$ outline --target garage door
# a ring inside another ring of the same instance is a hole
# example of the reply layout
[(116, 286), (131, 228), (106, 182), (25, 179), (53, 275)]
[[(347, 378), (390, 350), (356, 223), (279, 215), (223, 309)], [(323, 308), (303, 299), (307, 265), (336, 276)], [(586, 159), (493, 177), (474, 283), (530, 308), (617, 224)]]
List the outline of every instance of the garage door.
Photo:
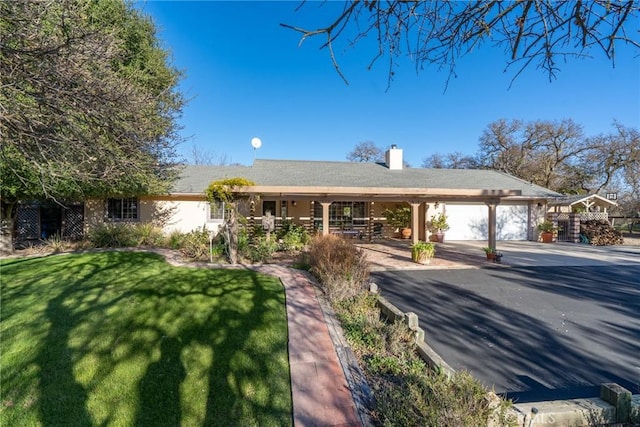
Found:
[[(446, 233), (446, 240), (488, 240), (488, 207), (484, 204), (459, 204), (447, 203), (445, 208), (450, 228)], [(497, 240), (527, 240), (528, 208), (528, 204), (500, 204), (497, 208), (497, 216), (496, 220), (497, 230)]]

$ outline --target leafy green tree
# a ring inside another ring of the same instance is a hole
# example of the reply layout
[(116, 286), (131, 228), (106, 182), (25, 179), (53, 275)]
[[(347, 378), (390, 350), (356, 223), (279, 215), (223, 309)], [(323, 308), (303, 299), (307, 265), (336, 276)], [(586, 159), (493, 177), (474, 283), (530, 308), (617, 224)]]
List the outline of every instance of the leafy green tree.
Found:
[(237, 177), (218, 180), (211, 182), (205, 192), (207, 198), (210, 202), (217, 201), (225, 203), (225, 212), (229, 213), (225, 217), (225, 223), (222, 231), (224, 234), (227, 244), (229, 258), (230, 264), (236, 264), (238, 256), (238, 236), (239, 232), (238, 225), (238, 201), (249, 198), (248, 194), (242, 191), (243, 187), (253, 186), (255, 183), (244, 178)]
[(11, 235), (17, 201), (32, 199), (50, 199), (58, 201), (108, 195), (136, 195), (164, 191), (175, 174), (175, 144), (179, 143), (177, 123), (184, 101), (176, 87), (182, 74), (170, 64), (168, 53), (160, 47), (153, 22), (123, 0), (104, 1), (76, 0), (20, 1), (0, 2), (0, 190), (3, 250), (11, 250)]
[(377, 48), (368, 62), (369, 68), (378, 60), (388, 61), (388, 78), (390, 83), (397, 67), (398, 58), (412, 58), (418, 71), (430, 64), (450, 71), (450, 76), (455, 74), (457, 60), (478, 50), (483, 43), (501, 48), (505, 51), (507, 67), (517, 66), (516, 77), (525, 67), (532, 66), (545, 70), (553, 78), (563, 62), (570, 58), (589, 58), (599, 51), (613, 62), (619, 47), (624, 44), (631, 47), (631, 55), (637, 54), (640, 47), (637, 29), (637, 22), (640, 9), (634, 0), (553, 1), (547, 0), (512, 1), (457, 1), (351, 0), (343, 3), (344, 7), (316, 28), (304, 28), (289, 24), (280, 24), (302, 34), (301, 42), (314, 36), (326, 40), (322, 46), (327, 49), (337, 72), (346, 80), (334, 55), (334, 45), (353, 47), (366, 38), (377, 40)]

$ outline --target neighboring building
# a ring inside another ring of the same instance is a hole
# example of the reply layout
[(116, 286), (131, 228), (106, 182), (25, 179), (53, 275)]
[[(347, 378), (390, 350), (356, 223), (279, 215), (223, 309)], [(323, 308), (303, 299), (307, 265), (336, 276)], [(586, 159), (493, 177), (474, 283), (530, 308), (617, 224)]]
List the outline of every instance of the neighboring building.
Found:
[[(555, 223), (558, 228), (557, 239), (559, 241), (580, 242), (580, 224), (585, 221), (592, 220), (598, 220), (609, 221), (608, 210), (614, 208), (618, 205), (614, 200), (602, 197), (596, 194), (589, 195), (566, 195), (549, 202), (549, 209), (548, 218)], [(616, 192), (609, 195), (615, 196)]]
[(593, 217), (589, 219), (608, 219), (608, 210), (618, 206), (617, 202), (603, 197), (596, 194), (588, 195), (566, 195), (549, 202), (550, 211), (558, 213), (569, 213), (573, 212), (580, 213), (591, 214), (584, 217)]
[(321, 161), (255, 160), (253, 166), (185, 166), (179, 178), (168, 195), (132, 199), (88, 200), (84, 206), (85, 229), (101, 221), (156, 221), (167, 233), (174, 230), (185, 232), (204, 227), (215, 231), (224, 220), (224, 208), (219, 204), (208, 204), (203, 192), (212, 181), (225, 178), (242, 177), (252, 181), (257, 185), (244, 189), (258, 197), (253, 214), (258, 224), (268, 212), (275, 217), (276, 228), (285, 219), (307, 226), (309, 230), (324, 233), (338, 233), (367, 239), (378, 235), (393, 236), (395, 231), (387, 225), (382, 211), (406, 202), (412, 209), (413, 241), (430, 237), (426, 224), (433, 214), (445, 212), (451, 229), (445, 233), (448, 240), (512, 240), (537, 240), (536, 224), (542, 220), (548, 209), (548, 201), (562, 195), (506, 174), (489, 170), (403, 168), (402, 150), (393, 146), (386, 154), (386, 163), (360, 163)]

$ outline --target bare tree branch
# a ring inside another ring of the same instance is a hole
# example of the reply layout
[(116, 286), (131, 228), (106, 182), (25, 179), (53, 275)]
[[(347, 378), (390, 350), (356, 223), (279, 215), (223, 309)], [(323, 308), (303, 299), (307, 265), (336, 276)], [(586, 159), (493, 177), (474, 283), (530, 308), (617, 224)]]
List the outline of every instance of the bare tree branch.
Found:
[(491, 1), (453, 2), (441, 0), (408, 2), (399, 0), (375, 1), (353, 0), (345, 3), (344, 9), (328, 24), (313, 30), (287, 24), (280, 24), (302, 34), (301, 41), (323, 34), (327, 39), (321, 48), (327, 48), (336, 71), (346, 81), (335, 55), (333, 45), (342, 40), (347, 29), (357, 33), (352, 41), (344, 43), (349, 47), (353, 47), (368, 35), (374, 34), (379, 48), (368, 64), (369, 68), (381, 58), (387, 57), (389, 61), (388, 79), (392, 81), (399, 58), (407, 57), (416, 63), (416, 69), (421, 70), (429, 64), (448, 69), (450, 77), (455, 76), (456, 60), (475, 51), (484, 43), (503, 48), (508, 56), (506, 68), (516, 67), (514, 80), (527, 68), (534, 64), (546, 72), (552, 80), (558, 71), (557, 58), (587, 58), (599, 50), (614, 63), (617, 45), (623, 43), (639, 51), (640, 43), (637, 28), (625, 28), (636, 22), (640, 13), (640, 8), (635, 0), (597, 0), (566, 2), (547, 0), (519, 0), (512, 2)]

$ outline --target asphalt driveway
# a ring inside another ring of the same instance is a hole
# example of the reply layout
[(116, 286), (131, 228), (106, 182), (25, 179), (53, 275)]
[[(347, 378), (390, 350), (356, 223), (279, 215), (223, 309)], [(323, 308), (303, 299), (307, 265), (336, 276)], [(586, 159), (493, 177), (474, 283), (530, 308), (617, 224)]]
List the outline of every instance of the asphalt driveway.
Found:
[(636, 262), (570, 266), (563, 265), (510, 267), (498, 266), (470, 269), (386, 271), (372, 273), (372, 280), (380, 286), (382, 295), (404, 311), (412, 311), (419, 315), (421, 328), (425, 329), (427, 343), (455, 369), (466, 369), (488, 386), (520, 402), (598, 396), (600, 383), (615, 382), (630, 389), (634, 393), (640, 393), (640, 259)]

